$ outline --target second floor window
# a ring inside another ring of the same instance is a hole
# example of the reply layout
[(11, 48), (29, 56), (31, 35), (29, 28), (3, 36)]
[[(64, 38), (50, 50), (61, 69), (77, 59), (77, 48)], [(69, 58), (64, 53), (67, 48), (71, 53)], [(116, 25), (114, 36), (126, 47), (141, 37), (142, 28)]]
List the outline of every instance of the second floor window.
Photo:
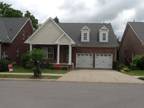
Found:
[(103, 36), (102, 38), (105, 42), (106, 38), (106, 33), (103, 33), (102, 37)]
[(83, 36), (83, 40), (88, 40), (88, 33), (84, 33)]
[(90, 38), (90, 29), (86, 26), (84, 26), (81, 30), (81, 42), (89, 42)]

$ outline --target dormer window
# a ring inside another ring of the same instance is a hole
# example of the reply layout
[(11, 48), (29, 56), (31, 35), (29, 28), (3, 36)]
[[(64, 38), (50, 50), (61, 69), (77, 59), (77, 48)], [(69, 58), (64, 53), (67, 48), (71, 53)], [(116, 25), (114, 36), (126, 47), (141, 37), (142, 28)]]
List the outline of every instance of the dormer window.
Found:
[(105, 26), (101, 27), (101, 29), (99, 31), (99, 41), (102, 42), (108, 42), (109, 29)]
[(86, 26), (84, 26), (81, 30), (81, 42), (89, 42), (90, 36), (89, 38), (90, 33), (90, 29)]
[(106, 39), (106, 33), (103, 33), (102, 39), (105, 41)]

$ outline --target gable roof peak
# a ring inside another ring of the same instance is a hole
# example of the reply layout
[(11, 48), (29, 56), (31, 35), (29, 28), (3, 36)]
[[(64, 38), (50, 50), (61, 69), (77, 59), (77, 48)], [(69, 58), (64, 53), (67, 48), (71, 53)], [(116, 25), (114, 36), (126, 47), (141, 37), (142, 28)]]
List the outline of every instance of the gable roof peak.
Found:
[(89, 32), (90, 28), (86, 25), (82, 27), (81, 30), (81, 31), (84, 30), (88, 30)]

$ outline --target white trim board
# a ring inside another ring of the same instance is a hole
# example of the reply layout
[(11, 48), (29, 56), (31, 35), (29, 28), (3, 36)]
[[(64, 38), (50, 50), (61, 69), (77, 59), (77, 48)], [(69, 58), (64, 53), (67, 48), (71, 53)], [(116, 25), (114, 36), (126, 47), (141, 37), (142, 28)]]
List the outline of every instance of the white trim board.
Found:
[[(44, 28), (47, 23), (48, 25), (49, 20), (50, 21), (55, 25), (56, 25), (57, 28), (62, 32), (63, 32), (63, 35), (62, 35), (56, 39), (56, 41), (61, 37), (64, 35), (66, 36), (70, 39), (71, 43), (71, 44), (75, 44), (75, 42), (69, 37), (71, 36), (68, 36), (68, 34), (64, 32), (64, 31), (52, 18), (48, 18), (48, 20), (46, 20), (46, 22), (38, 29), (25, 41), (25, 43), (29, 43), (30, 44), (31, 43), (31, 39), (42, 29)], [(56, 42), (52, 43), (50, 44), (56, 44)]]

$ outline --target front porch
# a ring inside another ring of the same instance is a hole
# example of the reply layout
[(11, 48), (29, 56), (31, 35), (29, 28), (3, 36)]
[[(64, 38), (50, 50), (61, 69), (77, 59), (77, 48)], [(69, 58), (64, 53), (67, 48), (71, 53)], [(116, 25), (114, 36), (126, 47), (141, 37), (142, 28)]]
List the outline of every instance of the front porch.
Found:
[(30, 45), (30, 50), (32, 50), (34, 48), (40, 48), (44, 50), (45, 57), (44, 58), (44, 59), (47, 63), (61, 66), (65, 67), (67, 66), (72, 67), (73, 63), (72, 62), (72, 45), (63, 45), (57, 44), (59, 45)]

